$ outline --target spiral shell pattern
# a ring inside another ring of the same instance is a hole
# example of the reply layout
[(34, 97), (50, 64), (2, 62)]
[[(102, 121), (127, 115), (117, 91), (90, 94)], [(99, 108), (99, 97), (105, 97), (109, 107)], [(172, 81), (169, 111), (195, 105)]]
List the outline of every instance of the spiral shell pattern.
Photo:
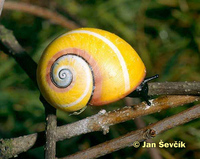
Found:
[(76, 111), (84, 107), (88, 104), (96, 106), (110, 103), (118, 100), (124, 97), (130, 93), (143, 81), (146, 72), (143, 62), (133, 48), (125, 41), (116, 35), (103, 30), (90, 28), (82, 28), (80, 29), (74, 30), (62, 35), (53, 41), (45, 50), (39, 62), (37, 72), (37, 77), (38, 85), (44, 98), (53, 106), (55, 107), (69, 112)]

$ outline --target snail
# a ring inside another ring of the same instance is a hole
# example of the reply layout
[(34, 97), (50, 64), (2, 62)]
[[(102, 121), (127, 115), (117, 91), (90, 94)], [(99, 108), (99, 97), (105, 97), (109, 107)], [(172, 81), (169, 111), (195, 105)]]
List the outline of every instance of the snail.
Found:
[[(38, 86), (42, 94), (47, 101), (49, 103), (56, 108), (69, 112), (77, 111), (82, 109), (87, 105), (98, 106), (111, 103), (121, 99), (130, 94), (136, 89), (138, 93), (146, 91), (146, 82), (157, 77), (157, 76), (144, 80), (146, 73), (146, 69), (144, 64), (134, 49), (126, 42), (115, 34), (100, 29), (90, 28), (81, 28), (70, 31), (62, 35), (49, 44), (45, 50), (38, 64), (37, 73), (37, 78)], [(147, 93), (144, 96), (145, 99), (147, 97)], [(143, 89), (145, 84), (145, 89)], [(149, 103), (147, 99), (148, 105)]]

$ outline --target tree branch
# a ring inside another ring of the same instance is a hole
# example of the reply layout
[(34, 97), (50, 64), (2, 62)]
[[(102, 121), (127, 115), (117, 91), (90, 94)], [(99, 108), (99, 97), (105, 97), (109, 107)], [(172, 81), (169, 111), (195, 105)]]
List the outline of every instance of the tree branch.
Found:
[(151, 95), (183, 95), (200, 95), (200, 82), (155, 82), (151, 83), (148, 83), (149, 90), (148, 94)]
[(124, 148), (126, 147), (133, 146), (133, 143), (139, 141), (137, 142), (141, 142), (145, 140), (156, 136), (156, 135), (174, 127), (188, 122), (195, 119), (200, 117), (200, 105), (197, 105), (184, 111), (180, 113), (164, 119), (154, 124), (152, 124), (142, 129), (137, 130), (129, 133), (123, 136), (121, 136), (117, 138), (92, 147), (69, 156), (61, 158), (59, 159), (75, 159), (79, 158), (84, 159), (88, 159), (97, 158), (113, 152)]
[(43, 105), (45, 108), (46, 125), (46, 129), (45, 130), (46, 134), (44, 135), (46, 135), (45, 152), (45, 159), (54, 159), (56, 155), (56, 134), (57, 124), (56, 109), (46, 102), (46, 101), (41, 95), (40, 99), (43, 104)]
[[(17, 41), (15, 37), (13, 35), (12, 31), (7, 30), (4, 26), (0, 25), (0, 42), (1, 50), (2, 50), (7, 54), (13, 57), (21, 67), (28, 75), (37, 87), (36, 74), (37, 65), (33, 60), (25, 51)], [(41, 95), (41, 101), (43, 104), (45, 108), (46, 124), (46, 137), (45, 156), (47, 158), (55, 158), (56, 148), (56, 136), (55, 131), (57, 126), (56, 115), (56, 109), (49, 105), (43, 97)], [(23, 152), (27, 148), (31, 148), (29, 147), (21, 147), (24, 149), (18, 150), (20, 151), (18, 152)], [(8, 151), (8, 155), (7, 153), (6, 156), (10, 156), (13, 152)], [(18, 151), (14, 147), (13, 151)], [(5, 153), (0, 151), (0, 153), (4, 154)], [(6, 147), (3, 147), (4, 151)], [(8, 143), (8, 141), (3, 144)], [(1, 146), (0, 144), (0, 148), (3, 148)], [(33, 140), (36, 138), (32, 138)]]
[(33, 60), (25, 51), (18, 42), (14, 36), (12, 31), (11, 31), (7, 29), (2, 25), (0, 25), (0, 50), (5, 51), (3, 52), (13, 57), (16, 61), (26, 73), (34, 83), (35, 85), (36, 86), (37, 86), (36, 75), (37, 64)]
[(38, 132), (40, 133), (36, 133), (20, 137), (8, 139), (0, 139), (0, 158), (10, 158), (15, 157), (19, 154), (23, 152), (25, 152), (30, 149), (33, 148), (41, 146), (41, 144), (42, 142), (44, 146), (45, 140), (45, 132)]
[[(195, 101), (200, 100), (200, 97), (194, 96), (168, 96), (166, 97), (160, 97), (156, 99), (151, 101), (152, 102), (152, 106), (148, 106), (144, 103), (142, 103), (132, 107), (125, 107), (118, 110), (113, 111), (106, 113), (104, 112), (106, 111), (101, 111), (97, 114), (67, 125), (57, 127), (56, 136), (56, 141), (59, 141), (76, 136), (96, 131), (104, 131), (104, 133), (107, 133), (109, 129), (109, 126), (119, 123), (124, 122), (128, 120), (132, 120), (134, 118), (154, 113), (163, 110), (185, 104), (194, 102)], [(10, 139), (2, 139), (0, 145), (0, 149), (3, 157), (4, 156), (9, 156), (8, 152), (9, 153), (13, 156), (14, 156), (24, 151), (27, 151), (28, 149), (44, 145), (46, 141), (37, 142), (35, 143), (36, 140), (38, 140), (43, 137), (44, 132), (40, 132), (42, 133), (36, 133), (29, 135), (24, 136)], [(19, 147), (18, 145), (23, 145), (23, 147)], [(11, 146), (6, 146), (8, 145), (7, 142)], [(28, 140), (30, 142), (25, 142)]]
[(25, 3), (21, 2), (6, 1), (4, 5), (4, 9), (11, 10), (15, 10), (20, 11), (34, 15), (49, 20), (54, 23), (66, 28), (71, 29), (79, 28), (79, 26), (75, 23), (72, 21), (67, 19), (67, 18), (56, 12), (51, 11), (45, 8), (40, 7), (38, 6)]
[(101, 111), (97, 114), (82, 120), (80, 120), (71, 124), (66, 125), (58, 127), (57, 130), (57, 141), (63, 140), (67, 138), (71, 138), (71, 137), (95, 131), (101, 131), (105, 134), (109, 131), (109, 126), (124, 122), (130, 120), (131, 120), (137, 117), (146, 115), (161, 111), (166, 109), (175, 107), (189, 103), (191, 103), (200, 99), (200, 97), (190, 96), (167, 96), (165, 97), (160, 97), (156, 99), (151, 100), (151, 106), (147, 106), (145, 102), (139, 104), (132, 107), (127, 107), (127, 106), (117, 110), (106, 113), (105, 110)]

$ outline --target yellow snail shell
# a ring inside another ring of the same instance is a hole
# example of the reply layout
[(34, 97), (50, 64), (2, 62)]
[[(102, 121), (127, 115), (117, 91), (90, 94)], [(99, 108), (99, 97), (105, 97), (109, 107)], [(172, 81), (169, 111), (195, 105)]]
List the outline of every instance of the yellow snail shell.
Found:
[(144, 79), (146, 72), (144, 64), (136, 52), (129, 44), (119, 37), (112, 33), (103, 30), (91, 28), (83, 28), (74, 30), (62, 35), (53, 41), (45, 50), (39, 62), (37, 72), (37, 82), (42, 94), (47, 101), (53, 106), (68, 112), (71, 112), (79, 110), (86, 106), (87, 104), (96, 106), (108, 104), (123, 98), (136, 89), (136, 88)]

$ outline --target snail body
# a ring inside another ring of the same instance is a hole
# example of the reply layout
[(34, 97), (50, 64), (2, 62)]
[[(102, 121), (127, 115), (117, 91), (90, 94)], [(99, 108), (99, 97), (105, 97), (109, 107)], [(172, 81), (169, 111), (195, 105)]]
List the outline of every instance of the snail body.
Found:
[(37, 72), (37, 82), (42, 94), (47, 101), (53, 106), (68, 112), (71, 112), (79, 110), (86, 106), (87, 104), (97, 106), (111, 103), (125, 97), (137, 88), (144, 79), (146, 72), (145, 66), (139, 56), (129, 44), (116, 35), (103, 30), (90, 28), (82, 28), (74, 30), (62, 35), (53, 41), (45, 50), (39, 62)]

